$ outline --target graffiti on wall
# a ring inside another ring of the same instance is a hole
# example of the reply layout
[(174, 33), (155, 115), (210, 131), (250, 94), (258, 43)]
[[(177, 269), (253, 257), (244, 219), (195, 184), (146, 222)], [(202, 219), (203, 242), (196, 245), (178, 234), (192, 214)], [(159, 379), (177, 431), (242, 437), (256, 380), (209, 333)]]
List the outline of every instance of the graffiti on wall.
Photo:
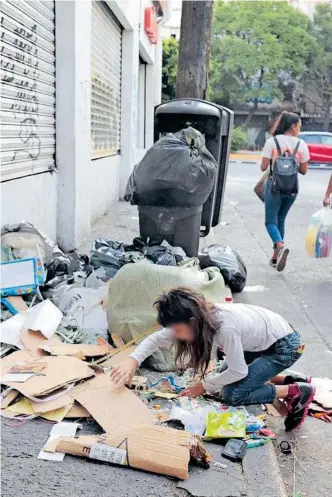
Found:
[(37, 24), (32, 23), (30, 28), (19, 25), (13, 30), (7, 17), (1, 16), (1, 79), (3, 108), (4, 128), (2, 142), (6, 151), (4, 163), (19, 161), (30, 161), (32, 169), (41, 152), (41, 141), (38, 131), (39, 105), (38, 82), (40, 78), (38, 54), (38, 44)]

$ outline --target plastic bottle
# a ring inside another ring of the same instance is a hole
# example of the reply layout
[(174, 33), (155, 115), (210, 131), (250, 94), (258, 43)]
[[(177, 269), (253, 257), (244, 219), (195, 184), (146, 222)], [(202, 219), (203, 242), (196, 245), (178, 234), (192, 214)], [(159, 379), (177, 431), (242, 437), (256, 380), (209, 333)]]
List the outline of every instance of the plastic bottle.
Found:
[(260, 446), (265, 444), (268, 443), (269, 440), (267, 439), (250, 439), (246, 441), (246, 443), (248, 448), (252, 448)]

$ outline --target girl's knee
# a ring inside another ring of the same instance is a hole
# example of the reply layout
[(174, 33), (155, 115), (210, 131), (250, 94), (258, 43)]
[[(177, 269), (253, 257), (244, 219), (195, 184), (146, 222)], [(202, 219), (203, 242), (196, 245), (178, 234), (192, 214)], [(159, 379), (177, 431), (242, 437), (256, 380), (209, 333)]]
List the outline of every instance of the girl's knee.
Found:
[(234, 387), (228, 386), (227, 386), (223, 388), (223, 397), (224, 401), (227, 405), (234, 406), (234, 407), (242, 405), (244, 397), (245, 396), (241, 394), (240, 390)]

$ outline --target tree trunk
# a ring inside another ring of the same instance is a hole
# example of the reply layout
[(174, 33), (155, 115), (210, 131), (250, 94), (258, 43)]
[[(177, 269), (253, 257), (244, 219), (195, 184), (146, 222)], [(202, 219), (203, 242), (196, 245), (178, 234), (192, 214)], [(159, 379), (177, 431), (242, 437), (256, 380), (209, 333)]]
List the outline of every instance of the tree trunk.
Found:
[(329, 131), (330, 119), (331, 112), (332, 108), (332, 97), (330, 96), (327, 100), (325, 104), (324, 121), (323, 126), (323, 130), (325, 131)]
[(177, 78), (176, 93), (177, 98), (194, 98), (205, 99), (207, 87), (207, 81), (211, 44), (211, 36), (213, 1), (189, 0), (184, 0), (182, 4), (181, 31), (179, 53)]
[(250, 122), (255, 114), (257, 110), (258, 106), (258, 100), (256, 99), (254, 100), (254, 104), (253, 106), (249, 112), (249, 113), (243, 125), (245, 127), (247, 127)]

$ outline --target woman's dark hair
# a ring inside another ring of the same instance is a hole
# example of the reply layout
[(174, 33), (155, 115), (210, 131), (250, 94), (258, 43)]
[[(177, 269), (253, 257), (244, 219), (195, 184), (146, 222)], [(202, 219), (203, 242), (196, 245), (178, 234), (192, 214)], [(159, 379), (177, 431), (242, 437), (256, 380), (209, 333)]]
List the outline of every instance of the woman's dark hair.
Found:
[(176, 363), (184, 364), (184, 359), (189, 359), (188, 367), (193, 368), (194, 374), (205, 375), (209, 364), (211, 353), (213, 340), (216, 330), (213, 320), (212, 312), (215, 308), (214, 305), (206, 300), (203, 295), (190, 288), (183, 287), (179, 287), (163, 293), (159, 297), (154, 304), (158, 314), (157, 320), (160, 325), (164, 327), (169, 327), (175, 324), (183, 323), (188, 324), (194, 323), (194, 339), (192, 343), (188, 343), (183, 341), (178, 341), (176, 353)]
[(277, 118), (274, 124), (271, 129), (271, 134), (274, 136), (278, 135), (283, 134), (288, 131), (292, 128), (292, 126), (296, 125), (300, 120), (301, 119), (299, 115), (295, 113), (284, 111), (277, 117)]

